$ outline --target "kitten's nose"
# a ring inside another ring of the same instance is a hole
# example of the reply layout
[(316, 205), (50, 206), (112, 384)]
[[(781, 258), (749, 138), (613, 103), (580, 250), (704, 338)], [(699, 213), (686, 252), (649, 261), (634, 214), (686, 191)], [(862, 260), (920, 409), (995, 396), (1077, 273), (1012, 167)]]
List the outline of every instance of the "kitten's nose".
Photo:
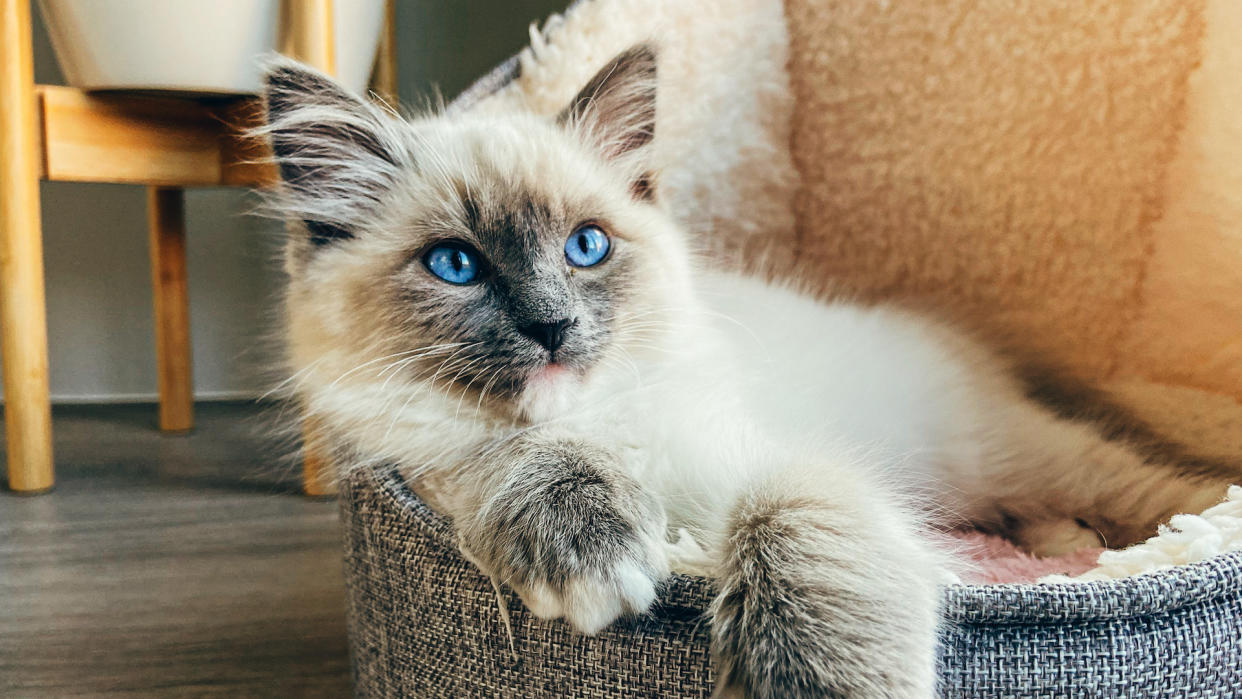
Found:
[(532, 323), (519, 327), (519, 331), (524, 335), (538, 342), (551, 352), (555, 352), (563, 343), (566, 330), (574, 324), (573, 320), (566, 318), (555, 321), (544, 323)]

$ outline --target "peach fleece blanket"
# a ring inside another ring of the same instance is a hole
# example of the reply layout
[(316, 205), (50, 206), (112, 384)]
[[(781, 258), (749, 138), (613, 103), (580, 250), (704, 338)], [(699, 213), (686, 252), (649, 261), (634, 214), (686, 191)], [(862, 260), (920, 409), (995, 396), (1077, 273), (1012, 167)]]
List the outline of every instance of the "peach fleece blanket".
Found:
[(824, 280), (868, 298), (908, 298), (961, 319), (1025, 354), (1056, 364), (1107, 390), (1165, 433), (1207, 454), (1242, 459), (1242, 110), (1242, 4), (1234, 0), (1042, 0), (1038, 2), (833, 0), (788, 0), (791, 80), (795, 98), (791, 152), (802, 183), (795, 200), (799, 252)]

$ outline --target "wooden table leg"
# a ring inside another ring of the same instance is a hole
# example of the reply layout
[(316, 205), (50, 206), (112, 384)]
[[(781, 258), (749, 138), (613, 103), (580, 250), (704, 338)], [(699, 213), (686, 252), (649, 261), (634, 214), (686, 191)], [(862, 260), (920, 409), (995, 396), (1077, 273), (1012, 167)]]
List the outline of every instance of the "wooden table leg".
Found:
[(305, 418), (302, 425), (303, 449), (303, 490), (306, 495), (315, 496), (331, 495), (337, 493), (337, 483), (333, 465), (328, 455), (330, 451), (321, 442), (321, 433), (311, 418)]
[(165, 187), (148, 187), (148, 215), (159, 398), (159, 425), (163, 431), (186, 431), (192, 429), (194, 420), (192, 362), (185, 245), (184, 189)]
[(290, 7), (291, 12), (289, 16), (290, 26), (291, 52), (295, 58), (330, 75), (336, 75), (336, 51), (334, 17), (335, 0), (300, 0)]
[(52, 453), (45, 296), (38, 181), (40, 171), (31, 46), (30, 0), (0, 0), (0, 351), (2, 349), (9, 487), (18, 492), (36, 492), (50, 489), (54, 481)]
[[(302, 0), (293, 7), (291, 32), (295, 57), (328, 74), (336, 74), (335, 48), (334, 0)], [(315, 496), (328, 495), (336, 492), (336, 482), (333, 467), (328, 456), (329, 452), (318, 440), (319, 433), (313, 420), (307, 419), (303, 423), (303, 484), (305, 494)]]
[(381, 38), (371, 76), (371, 90), (390, 108), (397, 109), (399, 104), (398, 90), (397, 85), (398, 81), (396, 57), (396, 7), (395, 0), (385, 0), (385, 18)]

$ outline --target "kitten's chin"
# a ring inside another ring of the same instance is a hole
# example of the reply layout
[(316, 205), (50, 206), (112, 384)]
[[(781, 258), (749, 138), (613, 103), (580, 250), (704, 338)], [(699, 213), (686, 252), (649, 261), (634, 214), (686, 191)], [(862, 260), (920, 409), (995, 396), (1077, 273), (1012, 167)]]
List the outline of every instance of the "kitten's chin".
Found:
[(549, 364), (532, 373), (526, 382), (525, 387), (517, 403), (519, 410), (524, 417), (532, 422), (542, 422), (554, 419), (563, 415), (570, 411), (580, 383), (577, 373), (559, 364)]

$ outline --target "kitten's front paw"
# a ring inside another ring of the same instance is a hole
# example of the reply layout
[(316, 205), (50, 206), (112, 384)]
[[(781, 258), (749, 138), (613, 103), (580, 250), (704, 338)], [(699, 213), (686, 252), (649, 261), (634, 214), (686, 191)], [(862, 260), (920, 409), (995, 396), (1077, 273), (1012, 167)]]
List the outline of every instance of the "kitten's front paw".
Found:
[(712, 608), (713, 651), (718, 663), (717, 698), (788, 699), (831, 697), (878, 699), (930, 699), (934, 694), (935, 631), (939, 616), (936, 562), (917, 542), (900, 535), (868, 538), (864, 529), (851, 534), (831, 512), (792, 503), (759, 504), (753, 509), (742, 509), (728, 542), (731, 550), (717, 580), (719, 592)]
[(513, 586), (534, 615), (543, 619), (565, 618), (577, 630), (588, 635), (594, 635), (624, 614), (633, 614), (645, 612), (655, 600), (659, 581), (667, 575), (667, 568), (661, 571), (640, 556), (621, 558), (601, 566), (600, 570), (569, 576), (559, 585), (550, 580), (536, 580), (525, 586)]
[(633, 481), (576, 452), (539, 455), (556, 463), (534, 463), (511, 476), (505, 485), (461, 531), (462, 548), (478, 566), (514, 588), (534, 615), (543, 618), (565, 617), (579, 632), (595, 634), (623, 614), (644, 612), (655, 599), (658, 584), (669, 574), (666, 537), (666, 519), (658, 504)]

